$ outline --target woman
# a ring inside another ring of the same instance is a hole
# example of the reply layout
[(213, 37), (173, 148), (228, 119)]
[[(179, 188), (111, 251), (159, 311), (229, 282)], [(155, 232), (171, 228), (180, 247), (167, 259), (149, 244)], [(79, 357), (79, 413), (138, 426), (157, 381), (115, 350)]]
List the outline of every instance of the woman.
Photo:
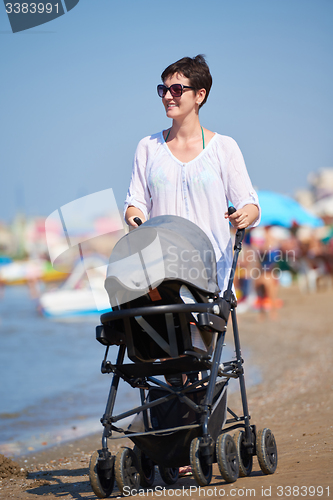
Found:
[[(210, 238), (216, 254), (219, 287), (223, 291), (226, 287), (232, 260), (232, 247), (228, 220), (236, 228), (245, 228), (259, 223), (259, 207), (258, 198), (251, 184), (242, 155), (235, 141), (229, 137), (220, 135), (202, 127), (199, 120), (199, 110), (207, 100), (212, 83), (212, 78), (207, 64), (202, 54), (193, 58), (185, 57), (167, 67), (161, 75), (163, 84), (158, 85), (158, 94), (161, 98), (168, 117), (172, 119), (172, 126), (167, 130), (142, 139), (137, 148), (135, 155), (131, 181), (125, 204), (125, 220), (131, 226), (136, 227), (135, 217), (139, 217), (143, 222), (149, 217), (168, 214), (184, 217), (198, 225)], [(228, 199), (238, 211), (229, 216), (227, 212)]]

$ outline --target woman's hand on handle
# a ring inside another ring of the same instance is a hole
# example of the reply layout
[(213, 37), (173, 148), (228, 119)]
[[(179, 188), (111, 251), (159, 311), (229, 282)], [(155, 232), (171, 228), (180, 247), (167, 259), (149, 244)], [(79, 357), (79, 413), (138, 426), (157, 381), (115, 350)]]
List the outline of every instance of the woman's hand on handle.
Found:
[(253, 204), (248, 204), (242, 208), (237, 210), (230, 215), (226, 211), (225, 215), (225, 219), (229, 219), (230, 223), (237, 229), (244, 229), (251, 225), (254, 221), (255, 222), (259, 215), (259, 210), (257, 206)]
[(138, 217), (142, 222), (143, 223), (144, 223), (146, 219), (145, 219), (144, 215), (141, 210), (136, 207), (132, 206), (129, 206), (126, 211), (125, 218), (127, 224), (131, 227), (138, 227), (138, 225), (135, 221), (134, 219)]

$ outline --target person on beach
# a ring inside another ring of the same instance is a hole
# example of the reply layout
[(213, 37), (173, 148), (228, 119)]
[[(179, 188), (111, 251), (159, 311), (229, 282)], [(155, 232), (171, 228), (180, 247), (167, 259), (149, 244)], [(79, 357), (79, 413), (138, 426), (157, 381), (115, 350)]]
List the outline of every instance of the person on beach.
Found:
[[(168, 129), (143, 139), (139, 143), (135, 154), (131, 180), (124, 208), (125, 220), (129, 226), (136, 227), (135, 217), (139, 217), (144, 222), (150, 217), (162, 215), (176, 215), (186, 218), (200, 227), (210, 239), (216, 254), (218, 283), (221, 291), (226, 290), (232, 259), (232, 245), (228, 221), (236, 228), (242, 229), (259, 223), (259, 204), (257, 195), (253, 188), (241, 153), (237, 144), (232, 138), (215, 133), (201, 126), (199, 118), (199, 110), (207, 100), (212, 84), (212, 78), (207, 64), (202, 54), (193, 58), (185, 57), (167, 67), (161, 75), (162, 84), (157, 85), (157, 91), (162, 100), (167, 117), (172, 119), (172, 126)], [(179, 477), (192, 474), (190, 465), (179, 469)], [(237, 210), (232, 215), (228, 215), (228, 199)]]
[[(253, 188), (240, 150), (236, 142), (231, 138), (211, 131), (201, 126), (199, 118), (199, 110), (206, 103), (212, 84), (212, 79), (208, 65), (201, 54), (193, 58), (185, 57), (167, 67), (161, 75), (162, 84), (157, 85), (157, 92), (163, 103), (167, 117), (172, 119), (172, 126), (168, 129), (142, 139), (139, 143), (135, 154), (131, 180), (124, 208), (125, 220), (130, 227), (137, 227), (134, 218), (138, 217), (144, 222), (149, 218), (161, 215), (175, 215), (183, 217), (198, 225), (210, 238), (216, 254), (218, 282), (221, 291), (225, 290), (232, 261), (232, 245), (229, 228), (229, 220), (235, 228), (240, 229), (257, 225), (260, 219), (258, 197)], [(229, 200), (237, 211), (229, 216), (227, 210)]]

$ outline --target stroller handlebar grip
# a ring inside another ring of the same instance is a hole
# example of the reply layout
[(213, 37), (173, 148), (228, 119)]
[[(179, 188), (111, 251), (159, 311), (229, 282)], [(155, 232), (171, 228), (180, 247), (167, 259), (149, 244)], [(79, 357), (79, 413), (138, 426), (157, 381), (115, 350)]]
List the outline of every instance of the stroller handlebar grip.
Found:
[(228, 214), (229, 216), (236, 212), (236, 210), (234, 206), (229, 206), (228, 209)]
[(142, 224), (142, 220), (138, 217), (136, 217), (132, 220), (139, 226)]
[[(234, 249), (234, 251), (237, 247), (237, 249), (241, 249), (241, 244), (243, 240), (245, 233), (245, 229), (238, 229), (236, 233)], [(236, 212), (236, 211), (235, 207), (231, 206), (229, 206), (228, 209), (228, 214), (231, 215)]]

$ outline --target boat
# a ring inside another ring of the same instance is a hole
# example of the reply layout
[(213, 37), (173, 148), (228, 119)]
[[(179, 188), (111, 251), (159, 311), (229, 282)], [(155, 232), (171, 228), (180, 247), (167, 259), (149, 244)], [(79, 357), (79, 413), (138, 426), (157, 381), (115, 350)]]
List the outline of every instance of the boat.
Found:
[(42, 259), (28, 259), (30, 260), (13, 261), (9, 260), (0, 264), (0, 283), (3, 285), (25, 285), (32, 281), (38, 281), (49, 282), (62, 281), (68, 277), (68, 273), (55, 270), (49, 261)]
[(38, 298), (38, 310), (43, 316), (56, 319), (69, 318), (76, 318), (82, 316), (95, 316), (111, 310), (108, 295), (104, 287), (104, 282), (106, 277), (107, 261), (103, 258), (99, 256), (91, 256), (77, 263), (68, 278), (60, 287), (46, 291)]

